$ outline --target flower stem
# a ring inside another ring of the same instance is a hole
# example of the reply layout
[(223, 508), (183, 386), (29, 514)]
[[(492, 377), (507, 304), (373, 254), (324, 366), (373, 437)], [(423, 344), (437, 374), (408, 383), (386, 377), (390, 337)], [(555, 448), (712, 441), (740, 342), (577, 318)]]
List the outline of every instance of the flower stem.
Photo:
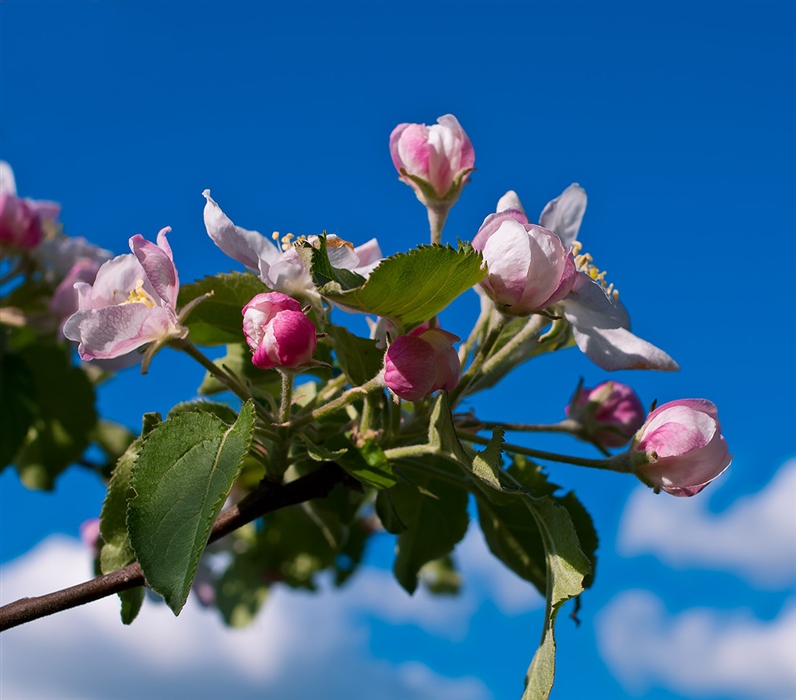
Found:
[(525, 424), (482, 421), (478, 423), (485, 429), (502, 428), (507, 431), (516, 432), (540, 432), (563, 433), (576, 433), (582, 429), (582, 425), (578, 422), (571, 419), (565, 419), (558, 423), (552, 424)]
[(428, 217), (430, 228), (432, 244), (441, 244), (442, 233), (450, 207), (443, 205), (435, 205), (427, 204)]
[(422, 444), (418, 445), (412, 445), (392, 448), (384, 450), (384, 456), (389, 460), (396, 460), (438, 453), (440, 448), (427, 444)]
[(279, 413), (279, 423), (287, 423), (289, 419), (294, 386), (294, 374), (288, 370), (280, 369), (279, 371), (282, 381), (281, 401)]
[(490, 327), (486, 337), (478, 348), (471, 364), (460, 379), (456, 388), (450, 392), (450, 404), (453, 408), (464, 395), (478, 373), (498, 339), (506, 323), (506, 319), (503, 315), (498, 313)]
[(298, 417), (291, 422), (291, 427), (297, 427), (321, 418), (349, 405), (358, 399), (364, 397), (371, 392), (380, 389), (384, 387), (383, 373), (379, 373), (377, 376), (360, 386), (352, 388), (346, 391), (339, 397), (305, 415)]
[[(513, 452), (535, 458), (562, 463), (623, 473), (632, 473), (627, 453), (621, 453), (613, 457), (605, 459), (591, 459), (557, 454), (516, 445), (505, 443), (502, 448), (508, 452)], [(473, 443), (484, 445), (488, 445), (490, 441), (486, 438), (462, 431), (456, 431), (457, 436), (462, 440)]]

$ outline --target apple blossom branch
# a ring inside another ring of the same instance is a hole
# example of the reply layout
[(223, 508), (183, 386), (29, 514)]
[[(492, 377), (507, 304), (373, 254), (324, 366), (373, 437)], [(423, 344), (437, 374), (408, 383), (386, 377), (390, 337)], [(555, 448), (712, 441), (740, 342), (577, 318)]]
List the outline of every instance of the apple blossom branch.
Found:
[[(247, 496), (238, 503), (220, 514), (213, 527), (208, 543), (216, 541), (259, 517), (276, 510), (328, 495), (334, 486), (345, 481), (346, 473), (335, 462), (324, 462), (313, 472), (288, 483), (280, 484), (263, 481), (258, 489)], [(0, 607), (0, 632), (31, 621), (65, 610), (83, 605), (120, 592), (146, 584), (140, 565), (136, 562), (114, 572), (100, 576), (83, 583), (38, 597), (27, 597)]]

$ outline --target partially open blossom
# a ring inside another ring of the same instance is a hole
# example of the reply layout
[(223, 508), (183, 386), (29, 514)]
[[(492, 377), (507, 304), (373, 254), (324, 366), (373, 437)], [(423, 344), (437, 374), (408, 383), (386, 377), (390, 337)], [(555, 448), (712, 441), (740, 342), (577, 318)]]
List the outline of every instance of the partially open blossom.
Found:
[(473, 248), (482, 252), (488, 269), (488, 274), (480, 284), (486, 293), (503, 313), (523, 315), (542, 309), (562, 299), (570, 292), (576, 276), (576, 271), (573, 256), (554, 233), (542, 227), (528, 223), (527, 217), (518, 209), (507, 209), (487, 217), (473, 240)]
[(100, 267), (99, 263), (93, 260), (84, 259), (75, 263), (55, 289), (49, 303), (49, 308), (58, 320), (60, 332), (63, 336), (63, 325), (70, 316), (79, 310), (79, 294), (75, 286), (77, 282), (92, 284), (95, 280)]
[(300, 302), (286, 295), (278, 292), (257, 294), (243, 309), (243, 329), (247, 342), (253, 352), (252, 363), (262, 369), (270, 369), (278, 367), (294, 368), (310, 361), (316, 348), (316, 329), (312, 321), (302, 312)]
[(411, 334), (398, 337), (390, 346), (385, 355), (385, 371), (384, 378), (386, 386), (399, 397), (409, 401), (417, 401), (439, 389), (452, 390), (457, 386), (460, 369), (460, 361), (452, 344), (460, 340), (453, 334), (437, 328), (424, 329), (420, 327)]
[(435, 125), (404, 123), (395, 127), (390, 136), (390, 150), (393, 162), (400, 175), (400, 179), (413, 188), (419, 200), (427, 205), (444, 201), (452, 205), (457, 200), (473, 169), (475, 156), (472, 143), (454, 116), (449, 114), (440, 117)]
[(667, 403), (652, 411), (644, 424), (634, 437), (630, 452), (634, 457), (634, 471), (642, 480), (656, 488), (676, 496), (692, 496), (698, 493), (729, 466), (732, 458), (721, 430), (716, 406), (712, 402), (702, 399), (683, 399)]
[[(559, 300), (559, 308), (571, 325), (574, 339), (580, 350), (601, 368), (610, 371), (622, 369), (655, 369), (665, 371), (676, 371), (680, 367), (667, 353), (631, 332), (629, 316), (615, 289), (605, 282), (605, 273), (594, 267), (590, 255), (574, 256), (576, 270), (569, 293)], [(577, 183), (573, 183), (558, 197), (547, 204), (540, 217), (540, 225), (553, 232), (567, 248), (574, 248), (578, 253), (581, 246), (577, 237), (587, 202), (586, 193)], [(519, 220), (524, 216), (521, 203), (515, 192), (510, 191), (499, 200), (497, 217), (502, 214)]]
[(620, 447), (625, 445), (643, 424), (646, 413), (638, 397), (631, 387), (615, 381), (605, 381), (591, 389), (579, 387), (565, 410), (568, 417), (577, 421), (583, 426), (585, 437), (596, 442), (603, 447)]
[(187, 331), (178, 321), (176, 306), (180, 285), (171, 250), (166, 237), (171, 228), (167, 227), (158, 232), (157, 246), (137, 234), (128, 240), (133, 253), (118, 256), (100, 266), (93, 284), (78, 282), (74, 285), (78, 295), (79, 310), (68, 319), (62, 331), (67, 338), (79, 342), (78, 353), (83, 360), (118, 358), (148, 343), (165, 341), (187, 335)]
[(42, 240), (44, 234), (43, 219), (56, 219), (60, 212), (60, 205), (56, 203), (47, 201), (35, 201), (18, 197), (13, 172), (6, 161), (0, 161), (0, 245), (24, 249), (31, 249), (36, 247)]
[[(286, 294), (301, 297), (315, 304), (320, 303), (320, 297), (309, 275), (292, 244), (293, 237), (289, 234), (278, 240), (279, 246), (258, 232), (237, 227), (226, 215), (210, 195), (210, 190), (204, 190), (203, 195), (206, 199), (204, 218), (206, 229), (211, 239), (225, 254), (239, 262), (256, 274), (270, 288)], [(375, 238), (360, 246), (355, 247), (350, 243), (334, 235), (328, 235), (327, 240), (327, 253), (333, 267), (352, 271), (366, 278), (381, 261), (383, 255)], [(307, 239), (312, 243), (318, 237), (312, 236)]]

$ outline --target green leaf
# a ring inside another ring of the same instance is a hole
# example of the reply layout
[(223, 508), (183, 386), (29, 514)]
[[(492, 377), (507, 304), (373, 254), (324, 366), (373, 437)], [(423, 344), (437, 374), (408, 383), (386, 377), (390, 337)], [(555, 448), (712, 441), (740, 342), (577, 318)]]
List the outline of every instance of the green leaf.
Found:
[(472, 470), (475, 475), (494, 489), (502, 490), (502, 488), (499, 476), (502, 468), (502, 454), (503, 438), (504, 432), (502, 428), (494, 428), (492, 437), (484, 450), (476, 454), (472, 461)]
[[(118, 461), (110, 481), (100, 517), (100, 529), (103, 543), (99, 558), (101, 572), (105, 574), (115, 571), (135, 562), (136, 558), (129, 541), (126, 522), (127, 508), (134, 495), (131, 485), (132, 469), (143, 443), (143, 438), (138, 438), (128, 448)], [(130, 624), (138, 613), (143, 602), (144, 592), (143, 587), (119, 593), (122, 605), (121, 612), (123, 624)]]
[(214, 415), (230, 426), (237, 420), (238, 415), (229, 405), (221, 403), (201, 400), (195, 401), (183, 402), (176, 405), (170, 410), (167, 418), (173, 418), (179, 415), (195, 412), (204, 412)]
[(335, 355), (340, 366), (352, 386), (359, 386), (376, 376), (381, 370), (384, 360), (384, 350), (376, 348), (376, 341), (359, 337), (349, 332), (346, 328), (332, 325), (327, 331), (334, 341)]
[(190, 329), (190, 337), (193, 342), (202, 345), (216, 345), (240, 342), (245, 340), (242, 329), (242, 308), (257, 294), (270, 291), (267, 286), (251, 273), (232, 272), (204, 278), (196, 282), (184, 285), (180, 290), (178, 301), (179, 308), (212, 291), (212, 296), (200, 302), (189, 313), (182, 323)]
[[(412, 475), (416, 485), (399, 482), (390, 491), (390, 497), (397, 516), (407, 529), (398, 536), (394, 573), (399, 583), (411, 594), (417, 587), (419, 570), (427, 563), (449, 554), (466, 533), (469, 520), (467, 511), (468, 491), (428, 473), (418, 473)], [(449, 470), (448, 464), (439, 458), (433, 465), (440, 470)]]
[(37, 344), (26, 346), (19, 352), (34, 379), (37, 415), (29, 429), (24, 443), (15, 458), (15, 464), (22, 480), (29, 488), (52, 489), (56, 478), (65, 468), (78, 459), (89, 444), (91, 432), (97, 419), (94, 403), (94, 391), (91, 383), (83, 370), (70, 364), (70, 350), (67, 346)]
[(132, 473), (132, 486), (137, 495), (129, 504), (127, 521), (131, 544), (149, 585), (162, 596), (175, 614), (179, 614), (187, 598), (201, 556), (216, 518), (239, 472), (249, 448), (255, 420), (254, 405), (250, 401), (245, 403), (235, 424), (231, 427), (212, 414), (201, 412), (190, 412), (168, 420), (157, 426), (145, 439)]
[(323, 447), (314, 444), (304, 437), (309, 456), (316, 461), (334, 461), (354, 477), (365, 484), (380, 489), (389, 488), (396, 483), (392, 468), (382, 450), (376, 442), (369, 438), (365, 440), (362, 447), (358, 448), (343, 434), (337, 434), (325, 441)]
[(545, 621), (541, 643), (529, 667), (523, 700), (546, 700), (549, 696), (554, 681), (555, 667), (555, 648), (554, 625), (557, 614), (563, 604), (583, 591), (583, 580), (590, 572), (589, 561), (580, 549), (576, 532), (566, 508), (555, 504), (550, 497), (536, 498), (525, 497), (524, 502), (532, 515), (540, 531), (546, 552), (547, 586)]
[(400, 325), (411, 327), (429, 319), (444, 309), (458, 296), (479, 282), (486, 274), (481, 255), (468, 245), (457, 250), (449, 246), (435, 245), (419, 247), (407, 253), (401, 253), (384, 259), (363, 283), (343, 271), (331, 267), (325, 249), (325, 240), (320, 238), (320, 248), (314, 248), (308, 242), (297, 246), (298, 254), (308, 259), (314, 282), (322, 295), (333, 301), (357, 310), (388, 318)]
[(24, 441), (36, 414), (36, 405), (33, 399), (35, 388), (33, 376), (27, 365), (17, 354), (2, 354), (0, 369), (0, 414), (3, 418), (0, 422), (0, 470), (11, 462)]
[(391, 489), (378, 491), (376, 498), (375, 505), (376, 514), (386, 531), (392, 534), (400, 534), (406, 530), (407, 526), (401, 520), (392, 501), (391, 493)]

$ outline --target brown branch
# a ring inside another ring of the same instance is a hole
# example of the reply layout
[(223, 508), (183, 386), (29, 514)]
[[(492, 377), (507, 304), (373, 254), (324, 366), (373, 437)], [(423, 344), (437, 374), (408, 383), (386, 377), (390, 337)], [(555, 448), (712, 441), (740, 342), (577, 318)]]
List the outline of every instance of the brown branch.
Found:
[[(258, 489), (247, 496), (238, 504), (221, 513), (214, 525), (208, 542), (213, 542), (261, 516), (287, 506), (326, 496), (335, 485), (344, 481), (346, 474), (335, 462), (324, 462), (316, 471), (283, 485), (263, 482)], [(23, 598), (0, 608), (0, 632), (51, 614), (89, 603), (119, 592), (146, 584), (140, 565), (136, 562), (116, 571), (68, 588), (38, 597)]]

